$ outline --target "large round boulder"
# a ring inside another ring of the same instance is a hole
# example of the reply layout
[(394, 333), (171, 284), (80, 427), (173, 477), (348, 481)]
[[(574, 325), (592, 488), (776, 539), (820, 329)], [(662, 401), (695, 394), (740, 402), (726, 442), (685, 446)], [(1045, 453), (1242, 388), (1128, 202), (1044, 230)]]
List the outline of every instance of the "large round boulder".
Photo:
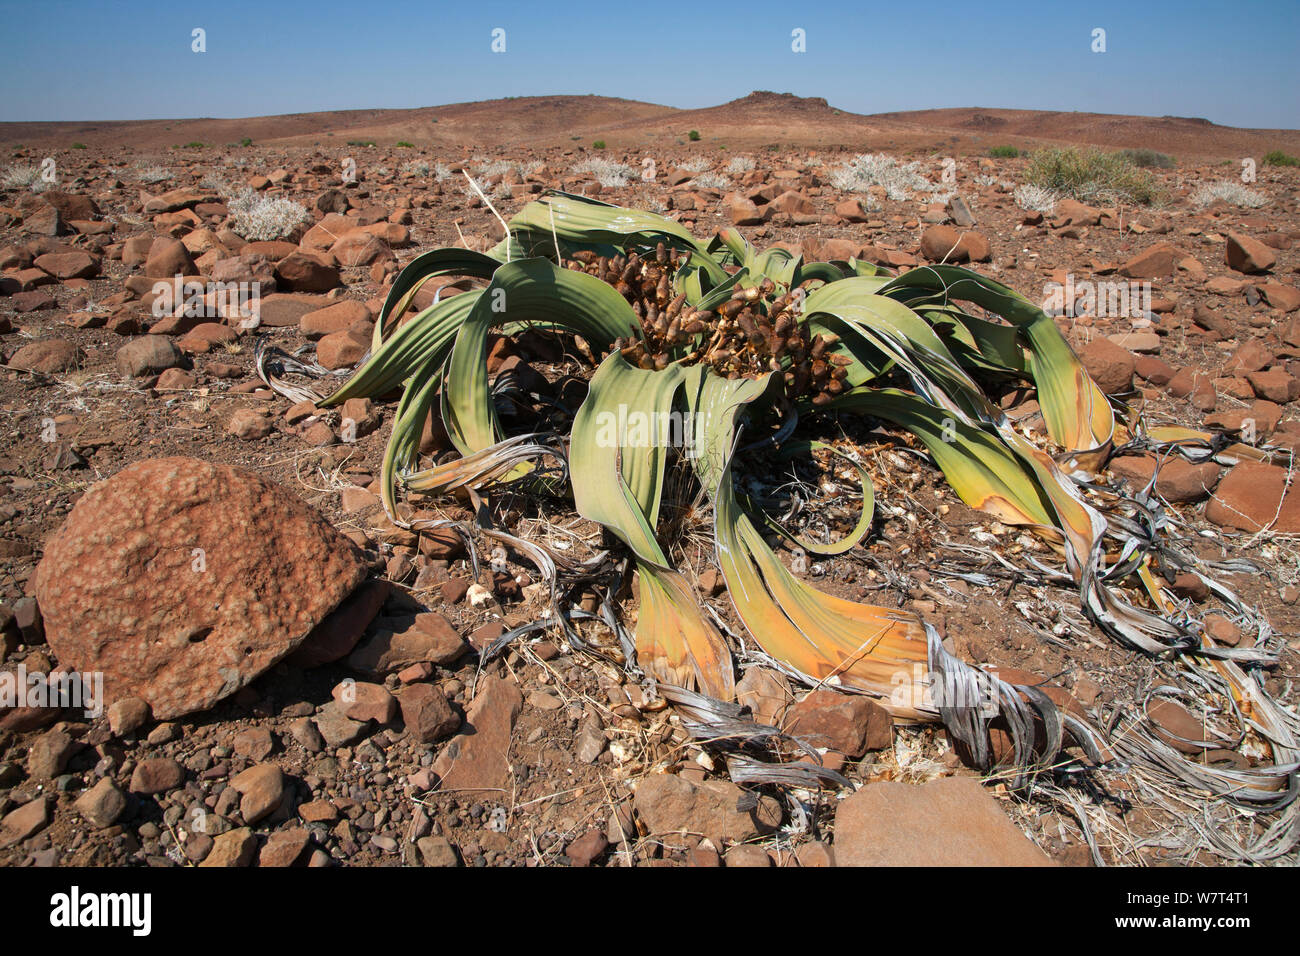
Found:
[(84, 674), (103, 673), (105, 706), (129, 696), (147, 700), (156, 719), (167, 719), (206, 709), (241, 688), (295, 649), (363, 580), (367, 572), (360, 552), (316, 511), (292, 493), (250, 471), (182, 456), (137, 462), (87, 491), (47, 546), (34, 580), (47, 638), (60, 663)]

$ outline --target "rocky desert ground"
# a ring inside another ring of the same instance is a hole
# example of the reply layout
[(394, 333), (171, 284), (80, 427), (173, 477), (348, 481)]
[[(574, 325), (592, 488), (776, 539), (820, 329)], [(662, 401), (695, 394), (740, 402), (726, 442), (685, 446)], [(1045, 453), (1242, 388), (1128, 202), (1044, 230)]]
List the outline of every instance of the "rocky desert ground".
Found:
[[(964, 766), (941, 729), (893, 726), (869, 700), (798, 686), (769, 667), (747, 667), (738, 689), (757, 717), (810, 739), (856, 791), (739, 786), (684, 730), (672, 707), (543, 629), (484, 655), (502, 633), (537, 620), (541, 604), (530, 566), (513, 554), (476, 573), (457, 534), (410, 534), (385, 518), (376, 484), (396, 401), (355, 400), (338, 411), (290, 401), (268, 388), (254, 369), (259, 342), (306, 355), (344, 375), (367, 353), (374, 321), (397, 271), (419, 253), (440, 246), (490, 247), (503, 229), (461, 174), (467, 170), (506, 218), (549, 187), (664, 213), (704, 236), (733, 225), (759, 247), (781, 243), (817, 259), (861, 259), (892, 268), (959, 260), (1040, 302), (1117, 288), (1150, 293), (1143, 310), (1073, 309), (1059, 324), (1099, 384), (1156, 423), (1185, 425), (1293, 449), (1300, 435), (1300, 168), (1264, 164), (1267, 151), (1300, 152), (1300, 133), (1227, 129), (1192, 120), (972, 110), (857, 118), (817, 102), (758, 93), (737, 105), (687, 112), (588, 97), (462, 105), (439, 110), (132, 124), (0, 124), (0, 618), (4, 672), (48, 675), (61, 664), (45, 637), (36, 570), (84, 645), (150, 618), (151, 595), (133, 587), (132, 515), (151, 514), (149, 559), (196, 569), (189, 640), (136, 650), (158, 674), (148, 695), (109, 699), (102, 715), (35, 706), (0, 711), (0, 864), (11, 866), (818, 866), (939, 861), (1090, 866), (1225, 862), (1196, 831), (1194, 797), (1156, 799), (1117, 766), (1097, 772), (1088, 788), (1025, 796)], [(921, 612), (958, 657), (1034, 684), (1099, 727), (1131, 715), (1161, 678), (1159, 665), (1110, 641), (1077, 610), (1077, 594), (1006, 579), (975, 585), (942, 573), (1007, 531), (961, 503), (934, 467), (873, 442), (878, 525), (864, 546), (802, 572), (847, 596)], [(1154, 488), (1202, 557), (1247, 561), (1222, 579), (1266, 617), (1284, 650), (1265, 683), (1278, 702), (1295, 709), (1300, 585), (1300, 497), (1289, 492), (1291, 467), (1275, 463), (1166, 462)], [(1161, 194), (1152, 205), (1035, 201), (1023, 188), (1028, 159), (988, 155), (997, 145), (1037, 149), (1066, 143), (1172, 152), (1173, 167), (1148, 169)], [(493, 343), (488, 372), (521, 381), (535, 408), (576, 409), (590, 367), (570, 340), (533, 333)], [(1206, 749), (1214, 721), (1171, 702), (1148, 715), (1158, 731), (1208, 760), (1246, 767), (1262, 756), (1231, 741)], [(514, 535), (568, 534), (589, 548), (600, 534), (562, 502), (507, 497), (500, 513)], [(683, 531), (680, 556), (720, 621), (736, 621), (707, 545)], [(919, 178), (911, 186), (844, 189), (843, 168), (863, 153), (885, 154)], [(210, 610), (206, 574), (254, 584), (265, 604)], [(259, 322), (209, 295), (215, 282), (259, 290)], [(1150, 452), (1117, 456), (1110, 471), (1143, 485), (1158, 465)], [(1236, 811), (1213, 818), (1245, 842), (1273, 819)], [(177, 275), (201, 283), (202, 309), (162, 301)], [(434, 421), (421, 447), (434, 461), (455, 457)], [(1183, 599), (1210, 608), (1215, 597), (1192, 577), (1174, 585)], [(431, 517), (469, 518), (464, 501), (422, 502)], [(1212, 621), (1221, 643), (1250, 642), (1225, 615)], [(1032, 393), (1002, 397), (1015, 416), (1035, 414)], [(244, 622), (236, 645), (221, 644), (232, 620)]]

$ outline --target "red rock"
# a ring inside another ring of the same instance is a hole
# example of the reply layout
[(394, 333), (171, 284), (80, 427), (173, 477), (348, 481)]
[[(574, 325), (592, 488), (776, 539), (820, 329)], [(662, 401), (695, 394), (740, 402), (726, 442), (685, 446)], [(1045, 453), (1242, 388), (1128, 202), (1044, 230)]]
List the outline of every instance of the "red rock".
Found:
[(434, 771), (440, 779), (442, 791), (485, 790), (507, 791), (510, 782), (509, 753), (513, 728), (522, 706), (522, 696), (513, 682), (487, 675), (480, 682), (478, 692), (468, 709), (462, 731), (449, 742), (434, 764)]
[(1219, 467), (1213, 461), (1195, 464), (1179, 457), (1174, 457), (1167, 460), (1160, 469), (1156, 484), (1156, 491), (1170, 503), (1188, 503), (1201, 501), (1207, 498), (1219, 480)]
[(151, 245), (144, 266), (144, 275), (151, 278), (171, 278), (178, 275), (185, 276), (195, 276), (200, 274), (189, 252), (180, 240), (163, 237), (158, 237)]
[(256, 410), (247, 408), (239, 408), (233, 413), (227, 427), (227, 432), (245, 441), (260, 440), (273, 432), (273, 425), (267, 416)]
[(221, 345), (232, 344), (237, 341), (238, 335), (228, 326), (220, 323), (206, 322), (197, 325), (176, 343), (183, 352), (194, 354), (204, 354)]
[(1063, 198), (1057, 202), (1054, 212), (1054, 219), (1052, 224), (1054, 228), (1062, 228), (1068, 226), (1094, 226), (1100, 224), (1101, 214), (1100, 210), (1086, 205), (1076, 200), (1068, 198)]
[(1300, 382), (1281, 368), (1246, 372), (1246, 378), (1257, 397), (1280, 404), (1285, 404), (1296, 400), (1300, 395)]
[(726, 853), (724, 859), (726, 868), (770, 868), (771, 860), (766, 850), (759, 846), (751, 844), (738, 844), (730, 848)]
[(1203, 754), (1207, 748), (1196, 744), (1212, 740), (1203, 723), (1180, 704), (1167, 698), (1156, 697), (1147, 704), (1146, 714), (1158, 738), (1176, 749), (1188, 754)]
[(564, 852), (573, 867), (587, 867), (605, 852), (609, 845), (608, 840), (604, 832), (598, 829), (591, 829), (570, 844)]
[(20, 843), (41, 830), (50, 822), (49, 804), (46, 797), (39, 796), (9, 813), (0, 820), (0, 849), (6, 849)]
[(403, 720), (407, 730), (417, 740), (423, 743), (432, 743), (451, 735), (460, 725), (460, 718), (452, 709), (441, 689), (426, 683), (416, 683), (403, 688), (398, 696)]
[(324, 367), (331, 370), (349, 367), (358, 363), (369, 351), (371, 343), (370, 335), (354, 328), (326, 335), (317, 342), (317, 361)]
[(813, 747), (831, 749), (852, 758), (860, 757), (870, 750), (889, 748), (893, 743), (892, 720), (884, 708), (862, 695), (847, 694), (827, 689), (813, 691), (787, 711), (784, 728), (787, 733), (800, 738)]
[(304, 337), (310, 339), (319, 339), (329, 334), (347, 330), (357, 323), (370, 323), (370, 312), (363, 303), (355, 300), (345, 300), (332, 305), (303, 315), (299, 325)]
[(959, 230), (953, 227), (942, 225), (934, 225), (927, 228), (921, 236), (921, 253), (931, 261), (951, 263), (990, 261), (991, 257), (991, 250), (987, 239), (980, 233), (968, 230)]
[(1181, 257), (1173, 245), (1167, 242), (1161, 242), (1146, 249), (1132, 257), (1120, 267), (1119, 272), (1126, 277), (1136, 279), (1150, 279), (1164, 277), (1173, 275), (1176, 261)]
[(808, 868), (828, 868), (837, 866), (834, 849), (831, 845), (820, 841), (813, 841), (799, 845), (795, 851), (795, 858), (799, 867)]
[(770, 796), (761, 795), (751, 809), (739, 809), (750, 804), (744, 800), (745, 792), (729, 781), (709, 778), (696, 785), (676, 774), (652, 774), (638, 780), (634, 798), (636, 813), (651, 837), (658, 837), (667, 845), (674, 845), (673, 835), (683, 833), (702, 834), (716, 844), (752, 840), (775, 829), (782, 820), (780, 804)]
[(834, 208), (834, 213), (850, 223), (864, 223), (869, 221), (870, 215), (863, 207), (860, 200), (853, 198), (848, 198), (836, 204)]
[(1235, 271), (1248, 274), (1267, 272), (1276, 264), (1276, 256), (1272, 249), (1257, 240), (1236, 232), (1230, 232), (1227, 237), (1225, 251), (1225, 263)]
[(99, 274), (99, 260), (83, 252), (75, 251), (73, 252), (51, 253), (39, 256), (35, 260), (36, 267), (61, 280), (77, 278), (93, 278)]
[(373, 721), (381, 725), (388, 724), (396, 718), (399, 709), (397, 701), (383, 685), (355, 681), (348, 679), (335, 686), (332, 691), (332, 696), (342, 711), (350, 719), (362, 722)]
[(1137, 376), (1155, 386), (1159, 387), (1167, 385), (1174, 376), (1174, 369), (1169, 364), (1154, 356), (1142, 355), (1135, 358), (1135, 372)]
[(289, 327), (298, 325), (304, 315), (322, 308), (328, 304), (328, 300), (320, 296), (282, 293), (261, 296), (258, 301), (258, 313), (261, 325), (272, 327)]
[(348, 655), (365, 635), (366, 628), (376, 617), (390, 593), (389, 582), (377, 579), (371, 579), (366, 581), (319, 624), (286, 660), (288, 667), (299, 669), (308, 669), (339, 660)]
[(1260, 286), (1260, 292), (1269, 305), (1280, 310), (1285, 313), (1293, 312), (1300, 309), (1300, 291), (1293, 287), (1274, 282), (1269, 282)]
[(50, 374), (61, 372), (75, 367), (83, 360), (84, 355), (79, 348), (67, 341), (56, 339), (48, 339), (27, 344), (17, 350), (9, 359), (8, 365), (13, 368)]
[(221, 199), (214, 191), (188, 186), (173, 189), (145, 201), (143, 210), (146, 215), (155, 215), (173, 212), (193, 207), (201, 203), (217, 202)]
[(1300, 532), (1300, 498), (1286, 494), (1287, 471), (1283, 467), (1255, 462), (1242, 462), (1231, 469), (1219, 484), (1212, 499), (1206, 506), (1205, 515), (1208, 520), (1221, 526), (1230, 527), (1253, 533), (1270, 526), (1273, 531), (1284, 534)]
[(974, 779), (967, 777), (938, 778), (919, 786), (887, 781), (870, 783), (838, 804), (835, 819), (835, 857), (839, 866), (871, 867), (890, 866), (932, 867), (939, 866), (1051, 866), (1053, 862), (1011, 823), (992, 796)]
[(1231, 372), (1255, 372), (1266, 368), (1274, 363), (1276, 357), (1257, 340), (1250, 340), (1241, 346), (1225, 364), (1224, 369)]
[(195, 376), (179, 368), (169, 368), (162, 373), (154, 386), (156, 391), (186, 390), (194, 388), (197, 384)]
[[(394, 252), (384, 240), (364, 229), (354, 229), (340, 237), (330, 246), (330, 253), (342, 267), (362, 267), (388, 259), (395, 259)], [(405, 233), (404, 227), (396, 226), (391, 228), (398, 229)]]
[(76, 801), (74, 806), (81, 817), (97, 829), (104, 829), (116, 823), (126, 810), (128, 805), (127, 796), (110, 777), (105, 777), (84, 793)]
[(100, 211), (92, 198), (88, 196), (51, 189), (40, 194), (40, 200), (58, 210), (64, 220), (92, 220), (100, 216)]
[(1079, 351), (1079, 358), (1086, 370), (1105, 394), (1115, 394), (1128, 391), (1132, 388), (1132, 381), (1136, 364), (1135, 356), (1127, 350), (1117, 345), (1108, 338), (1100, 337), (1094, 339)]
[(348, 666), (362, 674), (385, 675), (402, 669), (414, 663), (448, 664), (459, 658), (467, 649), (465, 642), (445, 617), (435, 612), (426, 612), (407, 620), (382, 618), (377, 622), (374, 635), (356, 648), (348, 658)]
[(119, 373), (129, 377), (140, 377), (146, 375), (157, 374), (167, 369), (181, 365), (185, 360), (181, 351), (170, 339), (163, 336), (151, 334), (135, 338), (120, 347), (115, 354), (115, 362)]
[(758, 225), (768, 220), (772, 214), (769, 208), (760, 209), (754, 202), (737, 193), (731, 193), (723, 201), (727, 216), (733, 224), (740, 226)]
[(182, 785), (185, 777), (184, 769), (174, 760), (169, 758), (147, 758), (138, 763), (132, 775), (129, 788), (132, 793), (150, 795), (166, 792)]
[(233, 736), (232, 744), (235, 754), (256, 761), (263, 760), (273, 752), (275, 744), (274, 738), (269, 729), (263, 726), (249, 727)]
[(791, 215), (813, 215), (816, 211), (816, 207), (812, 202), (800, 193), (793, 190), (788, 190), (775, 197), (771, 202), (771, 207), (777, 211)]
[(290, 291), (303, 292), (326, 292), (339, 286), (341, 282), (338, 267), (328, 260), (318, 255), (300, 251), (292, 254), (276, 264), (276, 274), (279, 286)]
[(261, 820), (276, 810), (286, 798), (288, 791), (285, 778), (280, 768), (272, 764), (257, 764), (239, 773), (230, 780), (230, 786), (241, 795), (240, 813), (245, 823), (252, 824)]
[(249, 828), (241, 827), (219, 835), (213, 841), (212, 849), (198, 866), (208, 868), (230, 868), (251, 866), (257, 852), (257, 839)]
[(35, 593), (43, 613), (47, 640), (61, 663), (81, 672), (103, 672), (106, 705), (127, 696), (149, 701), (155, 719), (165, 720), (203, 709), (243, 687), (294, 649), (365, 578), (366, 568), (360, 552), (302, 500), (251, 471), (178, 457), (140, 461), (86, 491), (58, 532), (49, 541), (35, 576)]
[(258, 867), (290, 867), (302, 862), (304, 853), (311, 841), (311, 832), (303, 828), (294, 828), (277, 831), (271, 835), (259, 853)]

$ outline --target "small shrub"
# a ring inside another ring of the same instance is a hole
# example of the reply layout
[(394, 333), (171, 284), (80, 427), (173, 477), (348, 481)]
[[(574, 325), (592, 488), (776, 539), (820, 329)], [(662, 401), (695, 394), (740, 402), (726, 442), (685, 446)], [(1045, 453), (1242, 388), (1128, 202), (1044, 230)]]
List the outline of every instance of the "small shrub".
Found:
[(40, 191), (42, 186), (41, 173), (39, 166), (24, 166), (9, 166), (0, 177), (0, 188), (11, 189), (30, 189), (34, 191)]
[(1008, 145), (996, 146), (989, 149), (989, 156), (993, 158), (1015, 158), (1019, 156), (1020, 152), (1018, 148)]
[(250, 147), (253, 142), (251, 138), (245, 137), (240, 140), (240, 146), (245, 147)]
[(730, 188), (731, 182), (727, 177), (718, 173), (706, 171), (694, 177), (692, 183), (696, 186), (709, 189), (724, 190)]
[(83, 143), (76, 142), (72, 144), (70, 148), (76, 150), (84, 150), (88, 147)]
[(711, 168), (711, 164), (709, 160), (698, 156), (697, 158), (690, 160), (679, 165), (679, 168), (687, 172), (696, 173), (701, 173)]
[(828, 178), (834, 187), (845, 192), (865, 192), (870, 186), (883, 186), (891, 200), (899, 201), (906, 200), (912, 192), (934, 192), (939, 189), (921, 174), (921, 164), (914, 162), (903, 164), (884, 154), (860, 154), (847, 163), (832, 170)]
[(205, 145), (199, 141), (191, 141), (185, 144), (184, 144), (183, 148), (192, 149), (201, 148)]
[(610, 160), (599, 158), (592, 158), (581, 163), (574, 167), (573, 172), (580, 174), (590, 174), (604, 187), (619, 188), (627, 185), (637, 173), (630, 166)]
[(604, 140), (596, 140), (593, 142), (593, 146), (595, 149), (602, 150), (606, 148), (606, 144)]
[(166, 168), (154, 165), (145, 165), (137, 167), (135, 177), (138, 181), (144, 183), (156, 183), (168, 181), (174, 178), (174, 174)]
[(688, 139), (693, 142), (701, 139), (700, 133), (696, 130), (691, 130), (688, 134)]
[(375, 141), (371, 140), (349, 140), (346, 145), (366, 148), (369, 147), (373, 147), (377, 145)]
[(1054, 211), (1056, 205), (1057, 197), (1049, 190), (1039, 186), (1028, 184), (1022, 184), (1014, 190), (1013, 197), (1018, 207), (1025, 210), (1041, 212), (1045, 215), (1051, 215)]
[(1150, 168), (1173, 169), (1176, 165), (1175, 160), (1170, 156), (1148, 148), (1126, 149), (1120, 151), (1120, 155), (1125, 157), (1136, 166), (1140, 168)]
[(417, 160), (415, 161), (409, 161), (403, 164), (400, 171), (404, 174), (421, 178), (426, 177), (430, 174), (431, 168), (428, 163), (424, 161)]
[(245, 239), (251, 241), (265, 241), (281, 239), (289, 235), (297, 226), (310, 220), (310, 216), (305, 208), (296, 202), (282, 198), (264, 197), (246, 187), (239, 195), (227, 204), (233, 231)]
[(1217, 201), (1222, 201), (1241, 208), (1259, 208), (1268, 204), (1269, 199), (1263, 195), (1247, 188), (1238, 182), (1230, 180), (1222, 182), (1202, 185), (1190, 198), (1190, 202), (1198, 209), (1204, 208)]
[(1150, 174), (1138, 169), (1125, 155), (1094, 150), (1082, 151), (1071, 147), (1060, 149), (1047, 149), (1035, 153), (1026, 174), (1027, 183), (1049, 190), (1058, 196), (1068, 197), (1084, 202), (1121, 201), (1133, 204), (1150, 204), (1160, 196)]
[(755, 160), (749, 157), (743, 156), (738, 156), (731, 159), (726, 168), (727, 172), (733, 174), (741, 174), (751, 171), (756, 168)]
[(1288, 167), (1300, 166), (1300, 158), (1289, 155), (1280, 150), (1272, 150), (1263, 157), (1263, 165), (1280, 166), (1290, 166)]
[(398, 148), (414, 148), (414, 144), (408, 141), (403, 140), (396, 142), (395, 147)]

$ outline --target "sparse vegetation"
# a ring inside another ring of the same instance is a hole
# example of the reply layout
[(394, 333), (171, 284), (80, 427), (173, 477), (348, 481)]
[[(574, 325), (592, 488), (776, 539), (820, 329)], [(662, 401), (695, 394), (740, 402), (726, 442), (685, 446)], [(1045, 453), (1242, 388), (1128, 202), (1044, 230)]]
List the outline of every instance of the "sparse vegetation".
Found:
[(135, 177), (139, 182), (152, 184), (172, 180), (174, 175), (169, 169), (155, 165), (137, 165)]
[(1151, 175), (1137, 168), (1129, 158), (1119, 153), (1077, 149), (1072, 147), (1035, 152), (1025, 176), (1028, 183), (1050, 191), (1058, 197), (1068, 197), (1084, 202), (1123, 202), (1143, 205), (1152, 204), (1159, 196), (1159, 191)]
[(247, 187), (227, 204), (233, 231), (248, 241), (280, 240), (291, 234), (296, 227), (310, 220), (310, 216), (304, 206), (287, 199), (262, 196)]
[(240, 140), (240, 147), (247, 147), (251, 146), (253, 142), (251, 138), (245, 137)]
[(751, 171), (756, 168), (755, 160), (746, 156), (738, 156), (731, 159), (726, 168), (727, 172), (733, 174), (740, 174)]
[(1036, 185), (1028, 184), (1022, 184), (1014, 190), (1013, 197), (1018, 207), (1025, 210), (1040, 212), (1046, 215), (1051, 215), (1055, 209), (1057, 197), (1052, 191)]
[(373, 140), (348, 140), (346, 145), (367, 148), (374, 147), (378, 144)]
[(23, 165), (8, 167), (0, 178), (0, 187), (7, 189), (30, 189), (34, 192), (40, 192), (44, 184), (42, 183), (39, 166)]
[(710, 161), (702, 157), (697, 157), (680, 164), (678, 168), (691, 173), (700, 173), (711, 168)]
[(995, 158), (1017, 158), (1020, 154), (1020, 150), (1014, 146), (1008, 145), (991, 147), (988, 152), (990, 157)]
[(702, 188), (721, 190), (729, 189), (732, 184), (729, 178), (722, 174), (709, 171), (705, 171), (694, 177), (692, 181), (695, 186)]
[(934, 192), (939, 188), (930, 182), (921, 172), (921, 164), (916, 162), (900, 163), (892, 157), (881, 154), (860, 154), (851, 161), (832, 170), (828, 178), (835, 188), (845, 192), (864, 192), (872, 186), (885, 187), (889, 199), (897, 201), (906, 200), (912, 192)]
[(405, 175), (423, 178), (428, 176), (432, 169), (426, 161), (418, 160), (413, 160), (405, 163), (400, 167), (400, 171)]
[(1128, 159), (1136, 166), (1140, 168), (1151, 168), (1172, 169), (1177, 166), (1174, 158), (1166, 154), (1146, 148), (1120, 150), (1120, 154)]
[(1221, 201), (1240, 208), (1259, 208), (1269, 203), (1269, 199), (1260, 193), (1256, 192), (1233, 180), (1204, 184), (1191, 195), (1190, 202), (1198, 209), (1202, 209), (1217, 201)]
[(572, 169), (575, 173), (592, 175), (602, 187), (613, 188), (619, 188), (627, 185), (636, 174), (632, 167), (615, 161), (599, 158), (594, 158), (583, 161)]
[(688, 133), (688, 139), (693, 142), (701, 140), (701, 134), (696, 130), (690, 130)]
[(414, 148), (414, 144), (408, 141), (400, 140), (395, 143), (395, 148)]
[(1273, 150), (1263, 156), (1263, 165), (1274, 166), (1287, 166), (1289, 167), (1300, 166), (1300, 158), (1289, 155), (1280, 150)]
[(76, 150), (84, 150), (88, 147), (83, 143), (77, 142), (72, 144), (70, 148)]
[(602, 150), (606, 148), (606, 144), (604, 140), (595, 140), (593, 143), (593, 148)]

